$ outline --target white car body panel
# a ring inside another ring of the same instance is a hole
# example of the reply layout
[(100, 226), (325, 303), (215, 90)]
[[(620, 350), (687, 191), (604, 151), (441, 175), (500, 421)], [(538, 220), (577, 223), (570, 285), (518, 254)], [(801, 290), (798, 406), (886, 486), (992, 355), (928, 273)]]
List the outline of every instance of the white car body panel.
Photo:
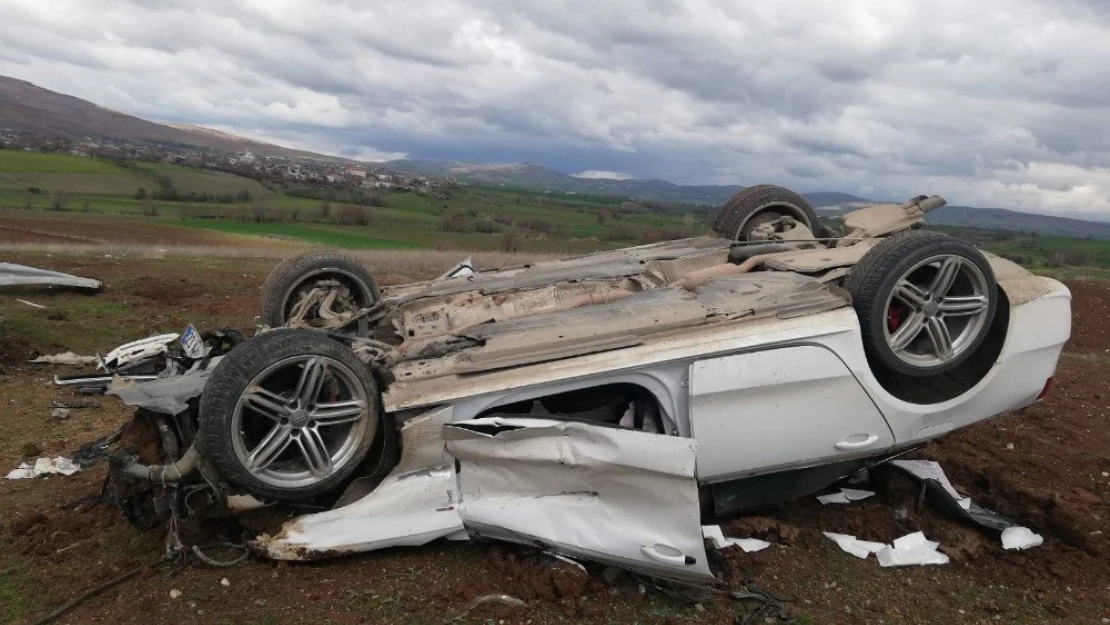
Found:
[(835, 353), (821, 346), (802, 345), (700, 360), (693, 363), (690, 370), (690, 419), (693, 435), (699, 442), (698, 477), (703, 481), (732, 476), (840, 456), (870, 455), (892, 446), (895, 438), (882, 415), (848, 369)]

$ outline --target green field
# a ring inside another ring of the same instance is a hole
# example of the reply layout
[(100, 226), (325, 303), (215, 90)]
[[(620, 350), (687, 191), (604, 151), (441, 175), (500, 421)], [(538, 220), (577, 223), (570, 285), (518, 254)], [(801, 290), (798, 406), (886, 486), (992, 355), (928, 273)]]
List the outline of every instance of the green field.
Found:
[(5, 206), (20, 206), (25, 199), (24, 194), (31, 188), (43, 190), (36, 199), (45, 206), (54, 192), (60, 191), (70, 195), (70, 202), (82, 202), (86, 199), (117, 199), (134, 198), (139, 187), (152, 191), (158, 184), (156, 177), (160, 175), (168, 176), (177, 190), (182, 193), (236, 194), (246, 190), (254, 196), (266, 196), (270, 193), (257, 181), (229, 174), (159, 163), (136, 162), (133, 167), (123, 167), (104, 160), (79, 156), (11, 150), (0, 150), (0, 201)]
[[(670, 205), (643, 206), (619, 198), (539, 192), (498, 187), (457, 186), (428, 193), (339, 189), (268, 189), (257, 181), (226, 173), (138, 161), (119, 164), (88, 157), (0, 149), (0, 208), (121, 215), (213, 231), (290, 240), (351, 249), (429, 249), (522, 251), (569, 254), (708, 233), (714, 210), (709, 207)], [(988, 250), (1043, 272), (1071, 275), (1077, 267), (1089, 272), (1110, 272), (1110, 242), (1002, 231), (938, 228), (971, 241)], [(223, 202), (175, 201), (137, 198), (140, 187), (150, 195), (169, 179), (176, 192), (222, 196)], [(335, 198), (366, 204), (373, 197), (373, 206), (345, 203)]]

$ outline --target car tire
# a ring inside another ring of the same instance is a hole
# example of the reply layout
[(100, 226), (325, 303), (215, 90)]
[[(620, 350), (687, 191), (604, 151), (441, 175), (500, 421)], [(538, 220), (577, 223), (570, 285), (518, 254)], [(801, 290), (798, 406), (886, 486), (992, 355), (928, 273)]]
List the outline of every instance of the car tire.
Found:
[(786, 188), (774, 185), (757, 185), (743, 189), (735, 194), (719, 209), (712, 230), (722, 237), (738, 241), (746, 241), (752, 231), (759, 225), (784, 216), (791, 216), (817, 234), (819, 227), (819, 221), (813, 208), (802, 196)]
[(200, 399), (197, 441), (205, 456), (230, 483), (259, 498), (281, 501), (303, 500), (333, 492), (348, 480), (365, 460), (382, 420), (378, 389), (371, 371), (348, 347), (316, 331), (283, 329), (267, 332), (241, 344), (218, 363)]
[(988, 261), (979, 250), (967, 243), (937, 232), (914, 230), (885, 239), (871, 249), (851, 271), (844, 286), (851, 296), (860, 324), (864, 348), (871, 366), (899, 374), (921, 378), (947, 373), (971, 357), (982, 344), (990, 329), (999, 300), (996, 281)]
[(298, 294), (303, 293), (319, 280), (333, 279), (350, 289), (351, 297), (359, 308), (367, 308), (379, 299), (380, 293), (377, 283), (367, 268), (359, 262), (343, 254), (325, 250), (312, 251), (286, 259), (277, 265), (270, 273), (263, 284), (261, 302), (261, 322), (270, 327), (282, 327), (287, 324), (292, 310), (297, 301)]

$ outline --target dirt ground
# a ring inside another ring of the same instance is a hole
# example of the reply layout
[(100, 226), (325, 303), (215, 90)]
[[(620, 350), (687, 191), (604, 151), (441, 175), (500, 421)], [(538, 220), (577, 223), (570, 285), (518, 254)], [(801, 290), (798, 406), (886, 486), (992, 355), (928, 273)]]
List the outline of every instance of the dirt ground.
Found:
[(107, 219), (102, 215), (87, 215), (71, 213), (60, 213), (56, 215), (36, 215), (30, 218), (14, 211), (0, 211), (0, 245), (21, 244), (50, 245), (75, 245), (214, 246), (223, 245), (251, 249), (284, 245), (280, 241), (258, 237), (240, 236), (174, 225), (170, 222), (165, 223), (153, 221), (122, 218)]
[[(949, 436), (914, 454), (940, 461), (955, 484), (981, 504), (1019, 520), (1045, 537), (1044, 546), (1021, 552), (1004, 551), (996, 534), (945, 519), (929, 507), (917, 508), (915, 488), (894, 481), (875, 498), (846, 507), (822, 507), (811, 497), (724, 524), (726, 534), (766, 538), (774, 546), (756, 554), (727, 551), (732, 589), (757, 588), (789, 600), (785, 605), (804, 623), (1110, 623), (1110, 408), (1110, 328), (1110, 282), (1072, 281), (1076, 325), (1048, 399), (1020, 414), (1003, 417)], [(60, 620), (69, 623), (564, 623), (731, 623), (746, 612), (740, 601), (707, 595), (694, 606), (623, 577), (612, 586), (564, 564), (541, 560), (504, 545), (439, 542), (420, 548), (396, 549), (336, 560), (293, 565), (253, 560), (230, 569), (156, 567), (78, 607)], [(9, 320), (0, 341), (0, 474), (37, 455), (70, 454), (82, 444), (112, 431), (130, 415), (115, 399), (103, 398), (99, 409), (78, 410), (65, 421), (50, 418), (49, 401), (73, 397), (50, 384), (51, 376), (65, 368), (35, 368), (21, 362), (28, 350), (92, 352), (156, 331), (178, 330), (187, 322), (249, 328), (256, 309), (258, 287), (274, 260), (220, 258), (132, 261), (94, 256), (23, 256), (10, 259), (105, 278), (112, 288), (96, 296), (34, 292), (0, 295), (0, 316)], [(0, 482), (0, 622), (26, 623), (108, 579), (161, 558), (163, 531), (132, 529), (115, 510), (83, 498), (97, 493), (106, 470), (102, 465), (70, 477)], [(889, 569), (846, 555), (819, 533), (832, 530), (884, 542), (920, 529), (953, 559), (944, 566)], [(510, 593), (525, 602), (523, 608), (488, 602), (468, 611), (471, 600), (489, 593)], [(49, 307), (43, 311), (16, 303), (17, 296)], [(762, 622), (777, 612), (768, 610), (749, 622)]]

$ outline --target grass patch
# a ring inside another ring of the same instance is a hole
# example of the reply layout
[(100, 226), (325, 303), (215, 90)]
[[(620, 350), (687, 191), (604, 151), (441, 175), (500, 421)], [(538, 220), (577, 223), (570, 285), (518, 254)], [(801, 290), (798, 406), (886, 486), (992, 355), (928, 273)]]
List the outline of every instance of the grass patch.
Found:
[[(47, 605), (44, 601), (45, 597), (40, 584), (28, 571), (28, 566), (15, 556), (6, 558), (5, 562), (0, 569), (0, 620), (6, 623), (12, 622), (17, 618), (45, 609)], [(9, 551), (8, 546), (0, 543), (5, 552)]]
[[(79, 353), (90, 354), (98, 350), (103, 351), (106, 345), (115, 345), (135, 339), (134, 329), (127, 326), (133, 314), (131, 307), (96, 296), (62, 292), (48, 293), (40, 292), (21, 294), (17, 291), (10, 291), (0, 298), (0, 316), (5, 319), (5, 331), (43, 349), (70, 349)], [(18, 302), (17, 297), (48, 307), (42, 310)]]

